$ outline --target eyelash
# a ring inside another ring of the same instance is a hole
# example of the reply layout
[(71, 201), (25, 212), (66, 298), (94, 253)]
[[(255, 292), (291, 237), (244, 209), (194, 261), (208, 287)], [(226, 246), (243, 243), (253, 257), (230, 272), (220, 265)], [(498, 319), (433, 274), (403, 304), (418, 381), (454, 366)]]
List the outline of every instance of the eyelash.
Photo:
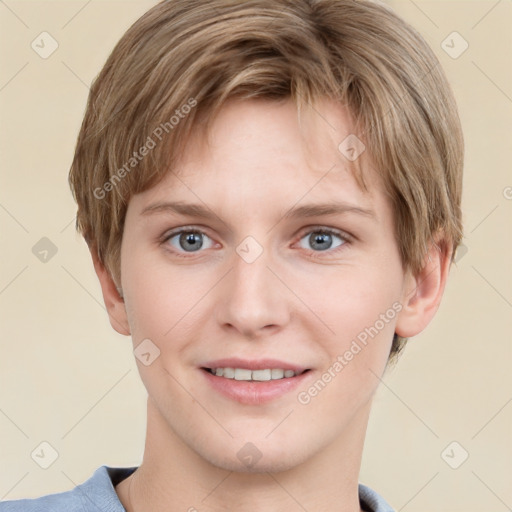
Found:
[[(314, 258), (323, 259), (324, 257), (318, 254), (326, 253), (331, 255), (347, 249), (347, 247), (354, 241), (354, 237), (345, 232), (321, 226), (315, 226), (308, 228), (308, 231), (303, 231), (298, 239), (299, 243), (305, 236), (317, 233), (326, 234), (339, 237), (344, 242), (333, 249), (328, 249), (324, 251), (319, 251), (304, 249), (309, 253), (307, 254)], [(203, 235), (211, 239), (205, 232), (193, 227), (186, 226), (176, 230), (165, 234), (160, 243), (165, 244), (177, 235), (181, 235), (183, 233), (191, 233)], [(167, 247), (166, 249), (174, 255), (181, 258), (193, 258), (194, 252), (189, 253), (178, 251), (173, 248), (171, 249)], [(200, 250), (196, 252), (205, 252)]]

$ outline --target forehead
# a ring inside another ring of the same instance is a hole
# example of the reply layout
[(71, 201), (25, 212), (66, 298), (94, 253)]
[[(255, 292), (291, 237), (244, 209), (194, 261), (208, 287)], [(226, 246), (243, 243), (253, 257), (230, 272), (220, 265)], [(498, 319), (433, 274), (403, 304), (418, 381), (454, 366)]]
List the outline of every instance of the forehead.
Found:
[[(373, 170), (369, 156), (363, 151), (356, 162), (348, 158), (346, 141), (357, 140), (350, 114), (343, 106), (328, 100), (320, 100), (303, 111), (299, 123), (296, 105), (291, 100), (275, 101), (259, 100), (231, 100), (226, 103), (212, 123), (208, 139), (200, 130), (193, 130), (181, 159), (159, 184), (139, 195), (136, 201), (145, 207), (150, 202), (178, 199), (196, 203), (214, 203), (221, 208), (232, 206), (243, 212), (254, 212), (264, 204), (269, 208), (276, 206), (283, 210), (297, 203), (349, 201), (369, 210), (382, 189), (378, 174)], [(363, 168), (368, 191), (362, 190), (354, 176), (356, 166)]]

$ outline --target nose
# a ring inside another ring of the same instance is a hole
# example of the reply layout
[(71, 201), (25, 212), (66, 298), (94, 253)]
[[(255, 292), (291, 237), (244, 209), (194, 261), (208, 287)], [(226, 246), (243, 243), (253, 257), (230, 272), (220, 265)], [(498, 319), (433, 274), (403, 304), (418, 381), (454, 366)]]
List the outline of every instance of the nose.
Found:
[(232, 269), (226, 276), (218, 291), (220, 295), (217, 301), (216, 319), (223, 329), (237, 330), (244, 338), (253, 339), (281, 330), (288, 322), (290, 317), (290, 294), (283, 283), (279, 278), (266, 249), (253, 262), (234, 251)]

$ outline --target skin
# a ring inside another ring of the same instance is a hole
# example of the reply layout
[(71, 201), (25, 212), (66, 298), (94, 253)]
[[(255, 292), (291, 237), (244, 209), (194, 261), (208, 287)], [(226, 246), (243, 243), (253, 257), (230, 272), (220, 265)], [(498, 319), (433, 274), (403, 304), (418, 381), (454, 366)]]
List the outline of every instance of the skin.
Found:
[[(372, 398), (384, 373), (394, 331), (408, 338), (421, 332), (434, 316), (442, 297), (449, 268), (450, 254), (431, 247), (422, 271), (416, 277), (403, 270), (396, 245), (392, 212), (377, 172), (372, 168), (368, 150), (361, 157), (369, 192), (361, 191), (337, 145), (353, 132), (349, 115), (343, 107), (326, 99), (318, 102), (300, 130), (292, 101), (228, 101), (215, 121), (211, 146), (194, 134), (177, 170), (151, 189), (131, 197), (121, 246), (121, 297), (113, 280), (91, 250), (113, 328), (132, 337), (134, 347), (148, 337), (161, 353), (148, 367), (136, 360), (148, 397), (147, 435), (143, 461), (138, 470), (115, 488), (127, 512), (138, 511), (303, 511), (360, 511), (357, 486), (364, 440)], [(262, 405), (244, 405), (224, 397), (208, 385), (199, 367), (206, 361), (225, 357), (260, 358), (271, 357), (311, 368), (304, 386)], [(402, 310), (307, 404), (298, 403), (297, 395), (320, 378), (366, 326), (371, 326), (397, 302)], [(374, 211), (374, 217), (350, 212), (292, 219), (283, 217), (290, 208), (312, 203), (319, 204), (343, 201)], [(216, 215), (207, 219), (164, 211), (142, 212), (156, 203), (179, 201), (204, 205)], [(177, 236), (164, 240), (171, 230), (186, 227), (203, 231), (203, 247), (195, 252)], [(253, 263), (247, 263), (235, 250), (250, 234), (264, 251)], [(249, 441), (263, 456), (253, 467), (247, 467), (236, 454)], [(346, 241), (334, 234), (319, 250), (314, 237), (326, 227), (352, 236)]]

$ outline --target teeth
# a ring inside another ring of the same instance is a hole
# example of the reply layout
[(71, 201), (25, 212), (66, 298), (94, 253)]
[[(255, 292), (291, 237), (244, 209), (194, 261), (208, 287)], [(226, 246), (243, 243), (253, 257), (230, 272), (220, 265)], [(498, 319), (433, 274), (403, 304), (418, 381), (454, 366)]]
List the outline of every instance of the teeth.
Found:
[(251, 372), (252, 374), (252, 380), (261, 381), (268, 381), (272, 379), (271, 372), (271, 370), (264, 369), (262, 370), (255, 370)]
[(271, 378), (274, 379), (278, 379), (283, 378), (285, 372), (281, 369), (272, 369), (271, 372)]
[(252, 371), (247, 369), (238, 369), (238, 368), (234, 370), (234, 379), (237, 380), (251, 380)]
[(278, 380), (283, 378), (290, 378), (297, 375), (293, 370), (273, 369), (252, 370), (240, 368), (231, 368), (222, 368), (210, 369), (211, 373), (217, 376), (242, 381), (263, 381)]
[(220, 369), (223, 373), (222, 377), (233, 379), (235, 375), (235, 370), (232, 368), (222, 368)]

